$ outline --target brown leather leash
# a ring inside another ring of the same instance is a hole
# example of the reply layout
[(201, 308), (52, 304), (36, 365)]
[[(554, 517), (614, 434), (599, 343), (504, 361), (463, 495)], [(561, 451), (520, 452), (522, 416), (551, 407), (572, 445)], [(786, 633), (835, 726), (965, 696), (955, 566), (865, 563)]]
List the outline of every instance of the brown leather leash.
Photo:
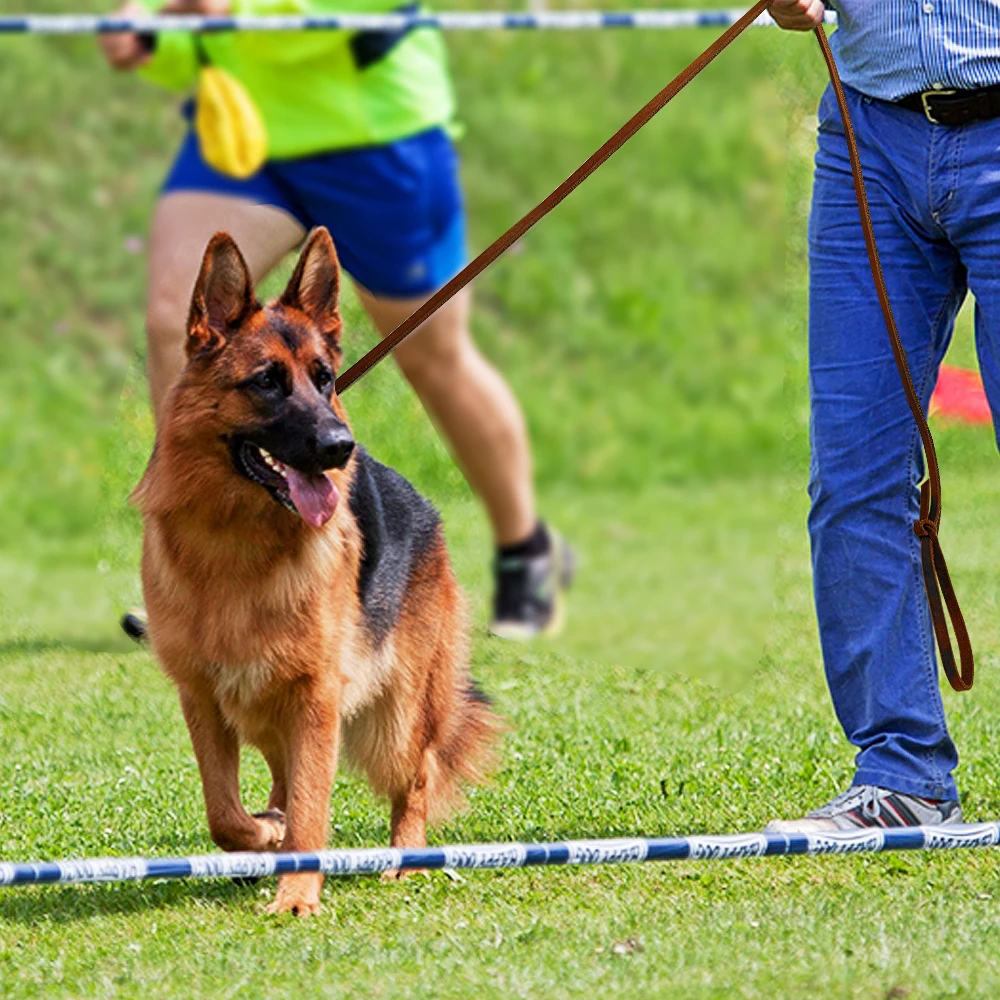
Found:
[(539, 221), (560, 203), (650, 120), (765, 10), (771, 0), (760, 0), (648, 103), (548, 196), (487, 248), (372, 349), (336, 379), (336, 392), (341, 393), (383, 359), (403, 340), (491, 264)]
[[(877, 250), (856, 142), (842, 86), (824, 29), (820, 25), (815, 31), (841, 111), (860, 216), (872, 274), (899, 374), (922, 441), (929, 474), (921, 489), (920, 517), (914, 524), (914, 533), (920, 538), (922, 569), (933, 626), (945, 674), (954, 690), (968, 690), (973, 684), (974, 664), (970, 640), (938, 539), (941, 517), (941, 495), (940, 472), (932, 436), (911, 378), (906, 357), (893, 316)], [(440, 289), (386, 337), (336, 379), (336, 390), (340, 394), (364, 375), (562, 201), (633, 136), (767, 9), (771, 0), (760, 0), (650, 101), (558, 187)], [(957, 668), (944, 607), (950, 616), (961, 661)]]

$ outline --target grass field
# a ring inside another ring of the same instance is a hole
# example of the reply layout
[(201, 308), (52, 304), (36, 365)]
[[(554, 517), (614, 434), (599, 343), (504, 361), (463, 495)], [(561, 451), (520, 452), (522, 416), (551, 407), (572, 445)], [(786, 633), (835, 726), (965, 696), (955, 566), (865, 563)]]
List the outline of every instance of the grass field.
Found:
[[(824, 72), (812, 40), (763, 30), (744, 37), (651, 126), (477, 283), (476, 334), (522, 398), (533, 435), (542, 507), (583, 541), (599, 572), (582, 575), (566, 644), (552, 652), (514, 647), (486, 637), (488, 535), (479, 510), (408, 390), (387, 364), (344, 397), (361, 440), (417, 483), (442, 508), (455, 561), (477, 611), (473, 669), (512, 726), (500, 772), (470, 796), (470, 808), (435, 832), (435, 842), (740, 831), (817, 804), (849, 782), (852, 764), (824, 690), (810, 594), (803, 493), (807, 460), (803, 241), (815, 107)], [(0, 860), (211, 851), (194, 760), (174, 694), (149, 655), (124, 646), (115, 634), (115, 612), (136, 594), (137, 522), (124, 503), (152, 443), (139, 347), (146, 219), (180, 127), (173, 99), (104, 71), (89, 39), (0, 39), (0, 302), (7, 362), (0, 370), (0, 731)], [(364, 878), (327, 882), (323, 914), (308, 922), (263, 917), (270, 887), (194, 882), (0, 891), (0, 997), (394, 997), (993, 998), (1000, 994), (998, 857), (973, 854), (802, 859), (437, 876), (388, 887)], [(467, 134), (462, 146), (473, 250), (481, 248), (546, 193), (711, 40), (712, 32), (456, 35), (450, 43)], [(945, 698), (963, 758), (959, 778), (969, 819), (1000, 817), (1000, 599), (994, 442), (986, 429), (935, 427), (944, 469), (945, 548), (976, 646), (980, 673), (973, 693)], [(386, 843), (388, 812), (354, 776), (340, 776), (330, 810), (337, 846)], [(634, 635), (681, 619), (677, 646), (646, 648)], [(266, 795), (264, 768), (247, 753), (243, 786), (252, 804)], [(350, 303), (351, 359), (373, 338)], [(951, 359), (974, 366), (966, 314)], [(97, 9), (97, 4), (50, 0), (32, 10)], [(606, 578), (618, 554), (635, 573)], [(711, 653), (699, 664), (691, 651), (700, 641)]]

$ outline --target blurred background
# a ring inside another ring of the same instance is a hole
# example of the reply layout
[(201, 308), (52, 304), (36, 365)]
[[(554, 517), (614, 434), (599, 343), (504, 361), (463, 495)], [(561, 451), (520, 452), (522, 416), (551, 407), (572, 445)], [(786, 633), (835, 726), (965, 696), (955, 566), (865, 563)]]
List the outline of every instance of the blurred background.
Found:
[[(528, 417), (542, 513), (579, 549), (581, 565), (558, 655), (701, 675), (721, 684), (746, 679), (759, 663), (773, 603), (776, 559), (789, 536), (802, 543), (807, 459), (805, 362), (804, 227), (815, 120), (824, 71), (811, 38), (752, 29), (603, 168), (476, 282), (473, 327), (479, 343), (510, 381)], [(120, 645), (117, 616), (138, 601), (139, 522), (125, 501), (152, 448), (152, 425), (144, 380), (142, 327), (146, 229), (155, 197), (183, 130), (176, 97), (107, 68), (92, 37), (0, 37), (0, 321), (4, 327), (0, 375), (0, 582), (7, 633), (101, 649)], [(548, 193), (719, 33), (715, 30), (452, 33), (447, 37), (465, 135), (460, 145), (472, 253), (478, 252)], [(491, 546), (485, 519), (417, 401), (392, 364), (384, 363), (343, 397), (357, 436), (377, 458), (399, 469), (442, 509), (452, 553), (482, 629), (488, 610)], [(978, 467), (992, 454), (991, 435), (938, 428), (946, 460)], [(347, 363), (376, 341), (353, 295), (347, 296)], [(92, 0), (45, 0), (32, 13), (107, 11)], [(975, 367), (964, 315), (954, 358)], [(503, 4), (455, 0), (438, 8), (495, 9)], [(287, 277), (289, 263), (263, 289), (273, 293)], [(0, 13), (15, 13), (23, 4), (0, 0)]]

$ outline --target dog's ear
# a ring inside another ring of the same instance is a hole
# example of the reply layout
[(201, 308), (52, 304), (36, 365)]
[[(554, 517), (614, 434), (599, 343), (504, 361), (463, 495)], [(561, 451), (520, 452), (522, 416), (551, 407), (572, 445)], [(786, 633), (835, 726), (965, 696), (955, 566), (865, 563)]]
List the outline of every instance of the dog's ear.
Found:
[(187, 353), (189, 357), (205, 352), (211, 352), (225, 345), (232, 334), (259, 305), (254, 294), (249, 269), (237, 245), (227, 232), (217, 232), (207, 246), (192, 297), (188, 323)]
[(304, 246), (294, 272), (279, 301), (282, 305), (297, 309), (306, 314), (326, 339), (332, 351), (339, 354), (342, 321), (339, 309), (340, 268), (334, 245), (329, 233), (325, 227), (319, 227), (310, 234)]

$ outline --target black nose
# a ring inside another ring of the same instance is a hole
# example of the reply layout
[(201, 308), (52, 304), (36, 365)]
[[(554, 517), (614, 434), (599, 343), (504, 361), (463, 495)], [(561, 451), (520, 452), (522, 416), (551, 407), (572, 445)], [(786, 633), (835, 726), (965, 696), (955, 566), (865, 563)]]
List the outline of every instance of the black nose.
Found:
[(317, 440), (316, 454), (319, 465), (324, 469), (341, 468), (346, 464), (355, 447), (355, 443), (348, 430), (342, 427), (336, 427), (319, 433)]

